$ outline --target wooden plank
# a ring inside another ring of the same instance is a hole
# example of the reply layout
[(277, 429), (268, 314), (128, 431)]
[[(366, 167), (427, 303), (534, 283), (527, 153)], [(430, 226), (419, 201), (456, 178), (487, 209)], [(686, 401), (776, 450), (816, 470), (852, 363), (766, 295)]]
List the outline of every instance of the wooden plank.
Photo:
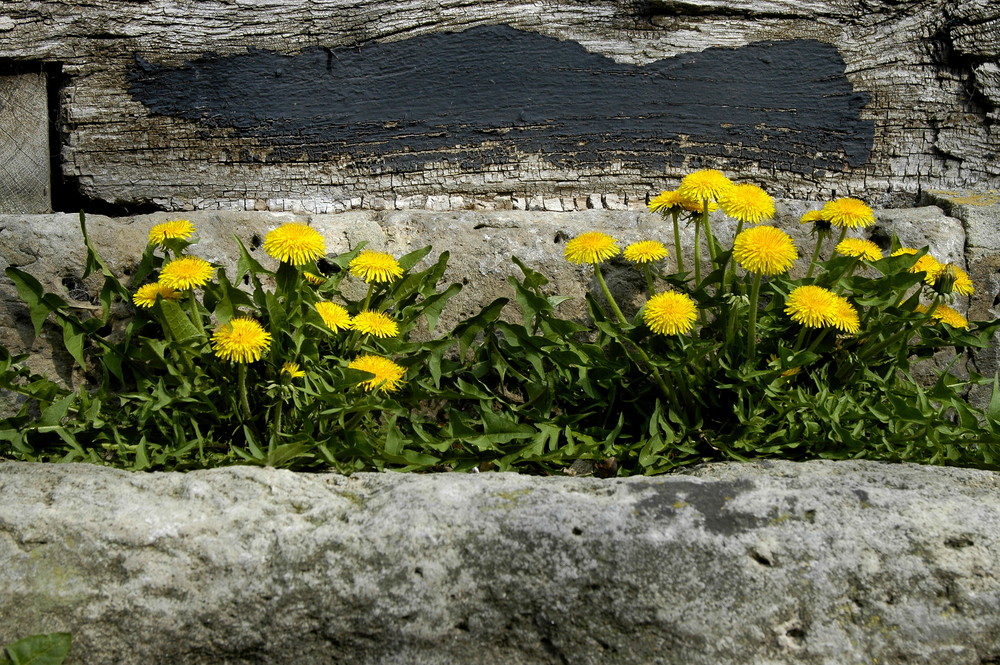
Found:
[(48, 108), (45, 73), (38, 72), (0, 76), (0, 212), (11, 214), (45, 213), (51, 211), (51, 191), (48, 125)]

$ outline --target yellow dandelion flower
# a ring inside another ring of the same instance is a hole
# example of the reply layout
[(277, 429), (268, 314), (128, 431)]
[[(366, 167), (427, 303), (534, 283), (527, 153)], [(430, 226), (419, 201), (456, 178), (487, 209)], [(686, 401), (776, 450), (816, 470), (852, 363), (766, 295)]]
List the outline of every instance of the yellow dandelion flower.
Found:
[(626, 247), (623, 254), (625, 259), (636, 263), (647, 263), (660, 260), (668, 256), (668, 251), (662, 243), (652, 240), (646, 240), (633, 243)]
[(647, 205), (650, 212), (659, 213), (666, 213), (677, 208), (681, 208), (683, 199), (676, 190), (666, 190), (651, 199)]
[(350, 261), (349, 265), (350, 273), (355, 277), (359, 278), (368, 283), (377, 282), (391, 282), (403, 275), (404, 271), (395, 258), (390, 254), (369, 250), (363, 250), (360, 254)]
[(281, 371), (282, 374), (286, 374), (290, 376), (290, 378), (299, 378), (305, 376), (305, 372), (301, 369), (299, 364), (294, 362), (284, 362)]
[(953, 266), (955, 274), (955, 280), (952, 291), (964, 296), (971, 296), (975, 291), (974, 285), (968, 273), (956, 266)]
[(163, 246), (168, 239), (188, 239), (194, 232), (195, 228), (191, 222), (187, 220), (174, 220), (155, 225), (150, 229), (148, 243)]
[(320, 286), (326, 283), (326, 278), (307, 271), (303, 271), (302, 275), (305, 280), (311, 284), (316, 286)]
[(271, 335), (265, 331), (262, 325), (255, 320), (247, 317), (232, 318), (228, 323), (220, 325), (215, 331), (212, 338), (212, 342), (215, 355), (221, 359), (241, 363), (249, 363), (259, 360), (265, 351), (270, 347)]
[(352, 328), (359, 332), (379, 337), (392, 337), (398, 335), (398, 324), (390, 317), (383, 313), (369, 310), (360, 313), (355, 316), (351, 322)]
[(814, 285), (798, 286), (790, 292), (786, 300), (785, 312), (793, 321), (807, 327), (820, 328), (830, 325), (837, 310), (837, 295), (828, 289)]
[(181, 293), (172, 288), (159, 283), (152, 283), (144, 285), (137, 290), (133, 297), (133, 302), (137, 307), (150, 308), (154, 306), (158, 296), (166, 300), (171, 300), (176, 301), (181, 297)]
[(743, 268), (751, 272), (766, 275), (774, 275), (788, 271), (798, 257), (798, 252), (790, 236), (783, 231), (771, 226), (757, 226), (743, 231), (736, 237), (733, 248), (733, 257)]
[(819, 222), (828, 221), (821, 210), (810, 210), (803, 214), (800, 219), (800, 223), (802, 224)]
[[(930, 285), (933, 285), (938, 276), (944, 269), (944, 265), (939, 262), (929, 254), (925, 254), (919, 258), (915, 264), (908, 269), (908, 272), (914, 273), (925, 272), (924, 282)], [(918, 254), (918, 250), (910, 248), (901, 248), (891, 253), (891, 256), (910, 255)]]
[(665, 292), (654, 295), (646, 304), (643, 314), (643, 319), (647, 326), (655, 333), (665, 335), (674, 335), (687, 333), (693, 329), (697, 314), (697, 309), (693, 300), (688, 295), (675, 292)]
[(750, 223), (759, 223), (773, 218), (775, 214), (775, 205), (771, 196), (760, 187), (752, 184), (737, 184), (732, 186), (724, 192), (719, 200), (720, 206), (725, 214), (739, 221)]
[(597, 264), (618, 254), (619, 250), (615, 239), (608, 235), (600, 232), (588, 232), (580, 235), (567, 242), (564, 251), (565, 259), (575, 264)]
[(318, 259), (325, 255), (326, 251), (324, 238), (318, 231), (309, 225), (298, 223), (287, 223), (267, 233), (263, 245), (266, 254), (277, 260), (297, 266), (305, 264)]
[[(720, 200), (733, 184), (721, 171), (710, 169), (704, 169), (689, 174), (683, 178), (677, 191), (684, 198), (699, 202), (707, 200)], [(698, 210), (702, 210), (700, 204)]]
[(315, 303), (315, 308), (325, 324), (334, 332), (352, 328), (352, 323), (348, 311), (341, 305), (335, 303), (324, 301)]
[(836, 246), (835, 251), (842, 255), (872, 261), (874, 261), (882, 258), (882, 252), (878, 245), (868, 239), (846, 238)]
[(837, 294), (835, 302), (835, 306), (830, 318), (830, 324), (834, 327), (843, 332), (851, 334), (857, 334), (860, 330), (860, 318), (857, 310), (847, 299)]
[(969, 329), (969, 321), (961, 314), (947, 305), (939, 304), (930, 315), (933, 320), (938, 321), (955, 328)]
[(825, 219), (829, 221), (833, 226), (852, 228), (866, 227), (875, 224), (875, 218), (872, 209), (863, 202), (854, 198), (840, 198), (826, 204), (821, 211)]
[(213, 277), (214, 269), (209, 262), (198, 257), (189, 256), (175, 259), (163, 266), (158, 282), (164, 286), (180, 290), (195, 288), (205, 284)]
[(364, 371), (373, 374), (373, 378), (366, 380), (362, 382), (366, 390), (371, 391), (378, 389), (388, 392), (398, 389), (406, 372), (404, 368), (388, 358), (372, 355), (362, 355), (348, 364), (350, 368)]

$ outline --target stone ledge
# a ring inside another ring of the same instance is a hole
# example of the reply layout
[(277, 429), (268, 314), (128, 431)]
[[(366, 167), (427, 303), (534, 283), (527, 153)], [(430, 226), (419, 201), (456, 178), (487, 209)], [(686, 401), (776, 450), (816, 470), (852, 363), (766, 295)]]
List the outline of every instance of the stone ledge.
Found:
[(82, 465), (0, 464), (0, 556), (5, 563), (0, 574), (0, 644), (31, 633), (69, 631), (75, 638), (70, 662), (216, 665), (354, 663), (472, 664), (589, 663), (735, 664), (754, 663), (984, 663), (1000, 657), (1000, 475), (984, 471), (873, 463), (816, 461), (710, 465), (679, 476), (603, 480), (509, 475), (298, 474), (270, 469), (239, 467), (188, 473), (139, 474)]

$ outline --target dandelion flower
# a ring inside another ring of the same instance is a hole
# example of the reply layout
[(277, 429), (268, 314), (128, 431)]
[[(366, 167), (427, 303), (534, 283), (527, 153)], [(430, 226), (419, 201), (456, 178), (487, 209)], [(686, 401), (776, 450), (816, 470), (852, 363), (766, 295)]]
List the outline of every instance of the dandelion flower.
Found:
[(706, 169), (693, 172), (683, 178), (677, 191), (683, 197), (700, 203), (706, 200), (720, 200), (733, 184), (720, 170)]
[(821, 210), (810, 210), (803, 214), (800, 219), (801, 224), (820, 222), (824, 221), (828, 221)]
[(719, 200), (720, 206), (725, 214), (739, 221), (750, 223), (759, 223), (773, 218), (775, 213), (775, 205), (771, 196), (760, 187), (752, 184), (735, 184), (724, 192)]
[(693, 329), (697, 314), (697, 309), (695, 303), (688, 295), (675, 292), (665, 292), (652, 296), (646, 304), (643, 315), (643, 319), (647, 326), (655, 333), (665, 335), (674, 335), (687, 333)]
[(213, 334), (212, 341), (215, 355), (222, 359), (239, 363), (249, 363), (260, 359), (265, 351), (270, 347), (271, 335), (265, 331), (261, 324), (255, 320), (247, 317), (232, 318), (228, 323), (220, 325)]
[(267, 233), (263, 245), (266, 253), (277, 260), (297, 266), (302, 265), (321, 258), (326, 253), (324, 237), (315, 229), (305, 224), (297, 223), (287, 223)]
[(160, 283), (153, 283), (144, 285), (137, 290), (133, 297), (133, 302), (137, 307), (150, 308), (154, 306), (158, 296), (166, 300), (176, 301), (180, 298), (181, 294), (173, 288)]
[(564, 251), (565, 259), (575, 264), (595, 264), (617, 255), (620, 251), (614, 238), (601, 232), (588, 232), (580, 235), (567, 242)]
[(150, 229), (148, 243), (161, 246), (165, 244), (167, 240), (174, 239), (185, 239), (190, 237), (194, 232), (195, 228), (191, 222), (187, 220), (177, 220), (165, 222), (154, 226)]
[[(938, 276), (944, 269), (944, 265), (939, 262), (929, 254), (925, 254), (917, 260), (915, 264), (908, 269), (908, 272), (914, 273), (923, 272), (925, 273), (924, 281), (929, 285), (933, 285)], [(901, 248), (891, 253), (891, 256), (910, 255), (917, 254), (917, 250), (910, 248)]]
[(175, 259), (163, 266), (159, 279), (159, 283), (167, 287), (183, 290), (199, 287), (208, 282), (212, 277), (214, 269), (208, 261), (197, 257), (190, 256)]
[(969, 322), (964, 316), (949, 306), (939, 303), (932, 313), (931, 318), (937, 321), (944, 323), (949, 326), (956, 328), (969, 329)]
[(325, 324), (334, 332), (344, 329), (349, 329), (353, 326), (347, 310), (341, 305), (335, 303), (324, 301), (315, 303), (315, 308)]
[(676, 190), (666, 190), (651, 199), (647, 205), (650, 212), (659, 213), (665, 213), (678, 208), (682, 207), (683, 196), (682, 198)]
[(830, 318), (830, 324), (839, 330), (846, 333), (853, 334), (857, 334), (860, 330), (860, 320), (859, 315), (855, 307), (844, 297), (837, 295), (835, 298), (835, 307)]
[(836, 245), (835, 251), (842, 255), (872, 261), (874, 261), (882, 258), (882, 252), (878, 245), (869, 240), (854, 238), (846, 238)]
[(830, 325), (837, 310), (837, 295), (828, 289), (814, 285), (798, 286), (790, 292), (786, 300), (785, 312), (793, 321), (807, 327), (820, 328)]
[(311, 284), (316, 286), (320, 286), (326, 283), (326, 278), (307, 271), (303, 271), (302, 275), (305, 280)]
[(366, 390), (371, 391), (378, 389), (388, 392), (398, 389), (406, 372), (404, 368), (387, 358), (373, 355), (364, 355), (355, 359), (349, 364), (350, 368), (372, 373), (374, 377), (362, 382)]
[(361, 279), (367, 283), (378, 282), (391, 282), (403, 275), (403, 270), (396, 259), (390, 254), (369, 250), (363, 250), (360, 254), (350, 261), (349, 266), (351, 275)]
[(953, 267), (955, 274), (955, 280), (952, 291), (964, 296), (971, 296), (975, 291), (974, 285), (969, 275), (963, 270), (954, 265)]
[(290, 378), (299, 378), (305, 376), (305, 372), (301, 369), (299, 364), (294, 362), (285, 362), (282, 367), (281, 372), (282, 374), (286, 374), (290, 376)]
[(360, 313), (355, 316), (351, 322), (352, 328), (359, 332), (379, 337), (392, 337), (398, 335), (398, 325), (392, 318), (383, 313), (369, 310)]
[(625, 248), (623, 255), (625, 259), (637, 263), (647, 263), (660, 260), (668, 256), (668, 251), (662, 243), (652, 240), (646, 240), (631, 244)]
[(733, 257), (743, 268), (751, 272), (766, 275), (779, 274), (788, 271), (798, 257), (798, 253), (790, 236), (783, 231), (771, 226), (757, 226), (743, 231), (736, 237), (733, 249)]
[(875, 218), (872, 209), (863, 202), (854, 198), (840, 198), (826, 204), (821, 211), (824, 217), (834, 226), (850, 228), (866, 227), (875, 224)]

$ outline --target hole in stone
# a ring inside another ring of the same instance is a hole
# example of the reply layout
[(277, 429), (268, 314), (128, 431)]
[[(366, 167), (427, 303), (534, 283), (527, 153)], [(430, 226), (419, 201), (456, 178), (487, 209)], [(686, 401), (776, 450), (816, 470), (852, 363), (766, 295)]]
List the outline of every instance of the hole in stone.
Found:
[(974, 541), (967, 537), (961, 536), (959, 537), (949, 538), (944, 541), (945, 546), (956, 549), (960, 549), (969, 547), (975, 544)]
[(583, 530), (581, 528), (577, 527), (573, 527), (572, 531), (573, 535), (579, 536), (583, 534)]
[(797, 640), (802, 640), (805, 636), (805, 631), (800, 628), (795, 627), (786, 631), (786, 636), (792, 639)]
[(260, 248), (262, 244), (262, 240), (259, 235), (255, 233), (251, 236), (250, 241), (250, 245), (249, 249), (252, 251), (255, 251)]
[(327, 275), (339, 273), (341, 270), (340, 266), (333, 263), (324, 258), (320, 258), (317, 262), (317, 266), (322, 274)]
[(65, 287), (70, 298), (77, 301), (95, 303), (95, 299), (90, 294), (83, 283), (75, 277), (71, 276), (61, 278), (61, 284)]
[(454, 625), (456, 629), (464, 632), (469, 632), (470, 630), (468, 622), (465, 618), (458, 623)]
[(553, 242), (557, 244), (561, 243), (569, 239), (570, 236), (562, 231), (558, 231), (554, 237)]
[(414, 572), (417, 576), (422, 577), (424, 576), (423, 570), (420, 566), (414, 568)]
[(749, 553), (752, 558), (759, 564), (768, 567), (772, 567), (773, 563), (771, 559), (755, 549), (751, 549)]

